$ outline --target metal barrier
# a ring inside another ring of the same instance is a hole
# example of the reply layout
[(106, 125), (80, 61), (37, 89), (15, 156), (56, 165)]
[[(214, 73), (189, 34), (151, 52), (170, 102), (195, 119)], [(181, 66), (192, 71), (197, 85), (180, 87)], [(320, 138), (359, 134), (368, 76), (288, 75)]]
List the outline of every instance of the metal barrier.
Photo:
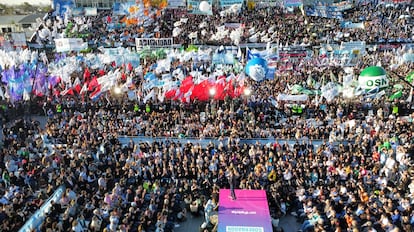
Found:
[(40, 228), (43, 222), (46, 217), (46, 214), (50, 211), (51, 203), (52, 201), (57, 202), (60, 200), (66, 188), (64, 186), (60, 186), (46, 202), (30, 217), (19, 231), (19, 232), (36, 231), (40, 231)]
[[(224, 146), (228, 143), (229, 139), (228, 137), (222, 138), (201, 138), (203, 139), (195, 138), (188, 138), (166, 137), (157, 137), (135, 136), (119, 136), (118, 139), (122, 145), (127, 145), (131, 140), (135, 143), (146, 143), (161, 142), (190, 143), (195, 144), (199, 144), (203, 147), (207, 147), (211, 143), (217, 147), (221, 142)], [(266, 138), (253, 138), (251, 139), (240, 139), (239, 144), (246, 144), (250, 145), (258, 143), (262, 145), (272, 144), (276, 142), (283, 145), (286, 141), (292, 147), (298, 140), (299, 142), (303, 141), (307, 142), (309, 139), (300, 139), (296, 140), (288, 139)], [(312, 143), (316, 149), (318, 147), (325, 142), (321, 139), (320, 139), (318, 140), (312, 140)], [(349, 142), (347, 141), (340, 142), (334, 142), (335, 147), (341, 143), (346, 144)]]

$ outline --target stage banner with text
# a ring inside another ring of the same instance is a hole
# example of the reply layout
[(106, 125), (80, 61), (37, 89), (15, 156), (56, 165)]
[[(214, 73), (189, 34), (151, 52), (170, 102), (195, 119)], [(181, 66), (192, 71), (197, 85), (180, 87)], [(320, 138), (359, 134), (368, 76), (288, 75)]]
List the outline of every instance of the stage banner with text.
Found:
[(272, 227), (270, 213), (265, 190), (235, 190), (237, 199), (233, 200), (229, 198), (230, 194), (230, 189), (220, 189), (219, 198), (218, 228), (218, 232), (234, 232), (238, 231), (259, 232), (273, 232)]

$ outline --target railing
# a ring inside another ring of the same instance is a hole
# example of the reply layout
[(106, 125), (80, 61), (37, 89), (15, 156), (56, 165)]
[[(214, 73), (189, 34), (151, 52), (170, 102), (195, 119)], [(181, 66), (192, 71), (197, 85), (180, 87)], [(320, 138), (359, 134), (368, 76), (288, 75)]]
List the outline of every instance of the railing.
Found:
[(46, 202), (30, 217), (19, 231), (19, 232), (36, 231), (40, 231), (40, 228), (43, 222), (46, 217), (46, 214), (50, 212), (50, 207), (52, 206), (51, 202), (59, 202), (66, 188), (64, 186), (60, 186)]
[[(140, 143), (166, 142), (167, 142), (200, 144), (203, 147), (207, 147), (211, 142), (216, 147), (221, 143), (226, 146), (228, 143), (229, 139), (228, 137), (220, 138), (188, 138), (166, 137), (158, 137), (136, 136), (119, 136), (118, 139), (122, 145), (126, 145), (132, 140), (135, 144)], [(300, 142), (303, 141), (307, 142), (309, 140), (306, 138), (301, 139), (295, 140), (297, 139), (288, 139), (266, 138), (250, 138), (248, 139), (240, 139), (238, 144), (246, 144), (250, 145), (258, 143), (262, 145), (273, 144), (276, 142), (283, 145), (286, 141), (291, 147), (298, 141)], [(316, 149), (317, 148), (327, 140), (318, 139), (316, 140), (312, 140), (312, 143)], [(335, 142), (333, 143), (335, 146), (341, 143), (346, 144), (349, 142), (347, 141), (340, 142)]]

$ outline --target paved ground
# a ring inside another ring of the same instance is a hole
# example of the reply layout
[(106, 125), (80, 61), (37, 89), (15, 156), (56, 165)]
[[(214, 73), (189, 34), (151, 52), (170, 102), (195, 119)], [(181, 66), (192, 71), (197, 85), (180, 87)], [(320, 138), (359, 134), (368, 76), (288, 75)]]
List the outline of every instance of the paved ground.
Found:
[[(204, 220), (202, 216), (197, 217), (193, 217), (190, 215), (188, 215), (188, 219), (184, 222), (180, 223), (180, 226), (175, 228), (173, 232), (198, 232), (201, 224), (202, 224)], [(283, 228), (284, 232), (295, 232), (299, 230), (301, 225), (296, 221), (296, 218), (290, 215), (283, 216), (280, 220), (279, 226)]]

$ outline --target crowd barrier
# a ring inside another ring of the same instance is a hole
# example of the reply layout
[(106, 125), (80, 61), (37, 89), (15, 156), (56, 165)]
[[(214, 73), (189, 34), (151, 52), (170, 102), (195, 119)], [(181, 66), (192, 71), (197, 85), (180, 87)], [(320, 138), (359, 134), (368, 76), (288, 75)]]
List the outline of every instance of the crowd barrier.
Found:
[[(163, 142), (185, 143), (200, 144), (203, 148), (208, 146), (211, 142), (216, 148), (221, 142), (224, 146), (228, 144), (229, 139), (228, 137), (222, 138), (188, 138), (166, 137), (158, 137), (136, 136), (119, 136), (118, 139), (122, 145), (126, 145), (132, 140), (135, 144), (144, 143)], [(250, 145), (254, 144), (269, 145), (273, 144), (277, 142), (280, 144), (284, 144), (286, 141), (292, 147), (297, 141), (300, 142), (304, 141), (307, 142), (308, 140), (307, 138), (297, 139), (299, 140), (293, 139), (288, 139), (266, 138), (252, 138), (250, 139), (240, 139), (239, 144), (245, 144)], [(312, 144), (314, 145), (315, 149), (325, 142), (325, 140), (319, 139), (317, 140), (312, 140)], [(332, 142), (336, 146), (341, 143), (346, 144), (349, 142), (347, 141), (343, 141), (341, 142)]]
[(60, 186), (46, 202), (30, 217), (19, 231), (20, 232), (36, 231), (40, 231), (40, 226), (41, 228), (42, 223), (46, 217), (46, 215), (50, 210), (51, 205), (52, 201), (55, 202), (59, 202), (66, 188), (64, 186)]

